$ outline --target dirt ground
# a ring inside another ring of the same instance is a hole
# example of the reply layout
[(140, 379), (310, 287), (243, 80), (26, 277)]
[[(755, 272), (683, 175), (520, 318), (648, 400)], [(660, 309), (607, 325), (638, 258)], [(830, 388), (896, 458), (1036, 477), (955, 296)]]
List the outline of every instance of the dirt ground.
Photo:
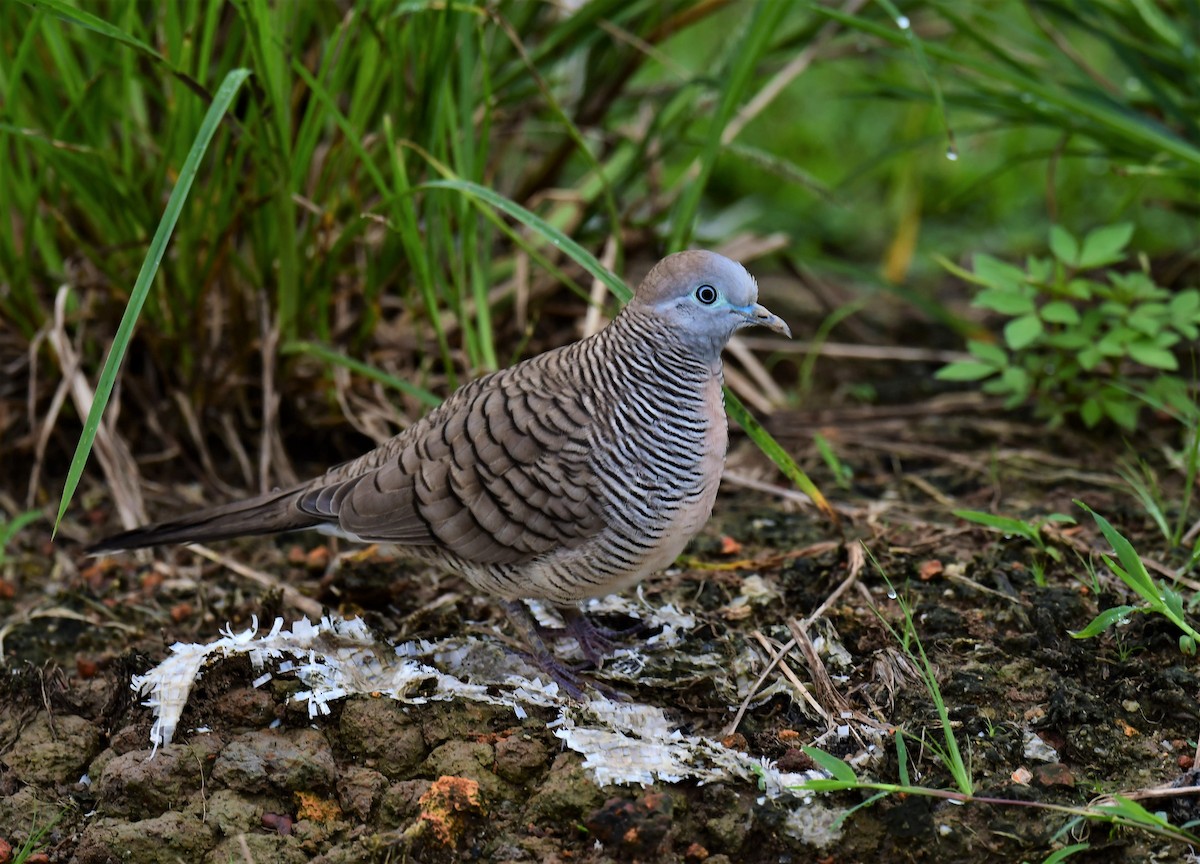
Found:
[[(5, 666), (0, 683), (0, 838), (15, 848), (41, 828), (37, 860), (88, 862), (383, 861), (955, 862), (1036, 862), (1071, 842), (1091, 844), (1072, 861), (1187, 861), (1190, 848), (1141, 830), (1117, 829), (1033, 804), (1081, 806), (1109, 792), (1134, 793), (1187, 779), (1192, 767), (1200, 680), (1169, 622), (1145, 614), (1095, 640), (1071, 638), (1100, 611), (1130, 598), (1092, 553), (1108, 550), (1077, 498), (1107, 516), (1145, 556), (1175, 568), (1187, 558), (1165, 544), (1114, 470), (1128, 450), (1120, 441), (1019, 423), (977, 398), (952, 395), (893, 408), (774, 416), (770, 426), (836, 504), (840, 528), (788, 496), (746, 487), (746, 481), (781, 482), (744, 444), (736, 447), (714, 520), (673, 570), (645, 585), (646, 607), (672, 606), (694, 618), (677, 645), (647, 650), (643, 668), (617, 664), (594, 675), (635, 704), (661, 709), (682, 738), (740, 753), (787, 779), (814, 768), (801, 748), (815, 742), (854, 764), (860, 776), (896, 783), (900, 776), (891, 729), (904, 729), (912, 783), (947, 791), (955, 785), (934, 750), (941, 739), (935, 707), (909, 655), (883, 624), (902, 621), (896, 593), (912, 604), (917, 634), (928, 652), (979, 795), (1012, 803), (959, 803), (916, 795), (887, 796), (836, 824), (831, 820), (870, 797), (866, 791), (814, 796), (769, 788), (750, 774), (601, 785), (594, 752), (563, 736), (559, 705), (514, 707), (462, 698), (422, 703), (369, 693), (328, 701), (329, 715), (310, 717), (294, 675), (279, 671), (255, 687), (259, 672), (243, 655), (210, 663), (190, 695), (173, 741), (151, 757), (152, 712), (131, 692), (130, 679), (164, 661), (173, 642), (208, 644), (230, 629), (301, 614), (284, 593), (183, 549), (159, 557), (84, 558), (78, 543), (28, 531), (12, 550), (0, 582), (0, 628)], [(276, 579), (346, 618), (360, 613), (379, 643), (470, 638), (468, 654), (499, 650), (512, 641), (496, 608), (456, 579), (370, 551), (329, 567), (331, 550), (312, 538), (224, 543), (218, 554)], [(1005, 537), (953, 517), (953, 508), (971, 508), (1032, 520), (1060, 511), (1080, 520), (1046, 534), (1063, 559), (1058, 564), (1019, 537)], [(80, 540), (116, 524), (102, 496), (90, 492), (89, 523), (67, 527)], [(842, 489), (811, 446), (818, 429), (853, 475)], [(1194, 817), (1195, 797), (1144, 799), (1178, 826)], [(1158, 465), (1165, 500), (1182, 499), (1165, 465)], [(438, 663), (464, 677), (461, 652)], [(625, 638), (636, 649), (651, 633)]]

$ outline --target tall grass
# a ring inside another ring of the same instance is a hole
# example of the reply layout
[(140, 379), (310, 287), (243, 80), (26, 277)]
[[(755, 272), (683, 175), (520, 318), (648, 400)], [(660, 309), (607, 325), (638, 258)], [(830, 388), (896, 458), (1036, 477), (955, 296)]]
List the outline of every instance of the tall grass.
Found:
[[(128, 352), (205, 411), (226, 410), (231, 386), (253, 381), (268, 330), (276, 334), (285, 363), (298, 356), (366, 372), (426, 405), (430, 392), (515, 359), (500, 355), (495, 318), (515, 297), (516, 251), (571, 284), (569, 262), (601, 278), (619, 298), (626, 290), (588, 252), (616, 240), (614, 259), (621, 261), (624, 225), (613, 186), (623, 182), (622, 207), (633, 207), (653, 191), (637, 170), (637, 153), (686, 147), (686, 127), (650, 126), (632, 133), (615, 129), (646, 101), (663, 99), (701, 119), (709, 93), (719, 89), (722, 107), (709, 124), (710, 143), (745, 97), (783, 11), (774, 4), (760, 4), (745, 35), (722, 47), (734, 84), (685, 82), (673, 92), (630, 99), (623, 90), (653, 51), (652, 45), (710, 17), (722, 4), (592, 3), (574, 14), (543, 4), (285, 4), (254, 0), (115, 9), (107, 20), (57, 0), (31, 0), (0, 9), (3, 32), (24, 34), (0, 72), (11, 103), (0, 144), (17, 169), (0, 178), (0, 195), (16, 202), (12, 230), (0, 237), (4, 312), (30, 340), (47, 319), (51, 285), (65, 281), (80, 293), (82, 323), (124, 305), (124, 316), (70, 472), (65, 508), (122, 360)], [(401, 368), (408, 381), (350, 358), (374, 347), (378, 325), (401, 318), (416, 326), (415, 350)], [(675, 222), (674, 245), (685, 245), (703, 184), (680, 175), (688, 202)], [(214, 104), (214, 81), (244, 67), (252, 75), (241, 98)], [(808, 481), (732, 398), (731, 409), (793, 477)], [(700, 153), (699, 174), (710, 173), (716, 153), (711, 143)], [(645, 214), (652, 220), (665, 217), (662, 204)], [(173, 189), (164, 215), (159, 202)], [(584, 246), (566, 243), (577, 232)]]
[[(871, 284), (883, 254), (899, 261), (888, 277), (903, 279), (909, 255), (881, 251), (919, 233), (892, 217), (960, 232), (964, 219), (981, 219), (977, 201), (1025, 215), (1042, 195), (1028, 172), (1053, 170), (1061, 194), (1090, 181), (1089, 200), (1131, 209), (1149, 198), (1165, 204), (1141, 219), (1175, 240), (1196, 234), (1186, 215), (1199, 163), (1196, 127), (1194, 0), (1155, 4), (1118, 2), (845, 4), (594, 0), (577, 8), (512, 0), (489, 4), (426, 2), (273, 3), (261, 0), (77, 7), (66, 0), (0, 3), (0, 194), (7, 218), (0, 232), (0, 319), (29, 342), (47, 323), (55, 287), (69, 285), (88, 368), (97, 368), (218, 85), (235, 68), (252, 72), (209, 144), (149, 293), (129, 352), (144, 398), (178, 392), (204, 417), (237, 407), (238, 428), (255, 426), (246, 393), (259, 387), (265, 332), (278, 334), (284, 388), (310, 412), (334, 411), (293, 377), (357, 359), (381, 382), (404, 381), (400, 410), (413, 414), (463, 379), (511, 362), (534, 335), (540, 346), (557, 339), (524, 313), (556, 282), (588, 296), (581, 256), (565, 254), (557, 236), (573, 238), (590, 258), (603, 250), (621, 273), (628, 243), (642, 258), (745, 230), (791, 232), (794, 253)], [(815, 50), (812, 68), (753, 115), (741, 114), (806, 49)], [(953, 167), (944, 157), (947, 129), (965, 146)], [(490, 189), (517, 209), (492, 207), (472, 189)], [(896, 290), (939, 315), (928, 297), (908, 286)], [(1110, 170), (1101, 184), (1090, 175), (1098, 159)]]

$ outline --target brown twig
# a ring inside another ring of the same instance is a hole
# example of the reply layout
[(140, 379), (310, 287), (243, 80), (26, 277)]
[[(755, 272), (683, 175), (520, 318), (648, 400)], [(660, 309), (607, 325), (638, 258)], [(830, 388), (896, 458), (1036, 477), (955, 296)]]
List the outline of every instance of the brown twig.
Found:
[(285, 602), (313, 620), (320, 620), (323, 614), (323, 608), (320, 603), (304, 595), (296, 589), (270, 574), (250, 567), (200, 544), (189, 544), (188, 548), (200, 556), (220, 565), (268, 590), (279, 590)]

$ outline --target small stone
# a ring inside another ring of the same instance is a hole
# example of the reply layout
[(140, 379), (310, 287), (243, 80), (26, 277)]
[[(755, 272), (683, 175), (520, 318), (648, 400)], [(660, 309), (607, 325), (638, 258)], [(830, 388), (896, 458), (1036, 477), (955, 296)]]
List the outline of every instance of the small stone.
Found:
[(218, 757), (213, 772), (213, 779), (242, 792), (260, 793), (275, 790), (290, 792), (333, 789), (338, 771), (329, 744), (319, 732), (308, 728), (283, 732), (263, 731), (250, 732), (233, 739)]
[(469, 778), (449, 776), (443, 776), (435, 780), (419, 801), (421, 809), (419, 819), (427, 825), (437, 843), (445, 847), (460, 848), (468, 831), (480, 822), (485, 813), (479, 784)]
[(1034, 777), (1037, 783), (1044, 787), (1059, 786), (1074, 787), (1075, 781), (1072, 773), (1066, 765), (1058, 762), (1038, 765), (1033, 768)]
[(222, 835), (229, 837), (259, 828), (261, 817), (261, 806), (243, 797), (232, 789), (218, 789), (208, 795), (204, 802), (204, 817), (219, 830)]
[(269, 831), (277, 833), (283, 836), (289, 836), (292, 832), (294, 821), (290, 815), (271, 812), (264, 812), (261, 817), (261, 825)]
[(239, 687), (224, 693), (217, 697), (214, 708), (216, 714), (231, 726), (252, 729), (263, 729), (276, 719), (276, 705), (269, 691), (248, 687)]
[(339, 725), (339, 737), (344, 747), (368, 767), (377, 770), (390, 780), (407, 779), (425, 758), (428, 752), (422, 731), (400, 705), (389, 699), (357, 698), (349, 701), (343, 709)]
[(414, 817), (420, 812), (420, 800), (430, 789), (432, 782), (428, 780), (417, 779), (400, 781), (393, 784), (383, 793), (380, 803), (380, 819), (385, 824), (396, 825)]
[(95, 723), (74, 715), (55, 715), (52, 719), (44, 712), (39, 712), (21, 731), (15, 743), (0, 756), (0, 762), (6, 765), (22, 783), (45, 786), (55, 784), (72, 785), (79, 781), (92, 759), (100, 750), (100, 733)]
[(106, 813), (123, 815), (135, 819), (143, 819), (157, 816), (169, 810), (178, 810), (189, 797), (202, 789), (222, 742), (214, 736), (198, 736), (193, 742), (164, 745), (151, 757), (151, 749), (135, 750), (115, 757), (108, 761), (98, 779), (97, 795)]
[[(158, 817), (131, 822), (121, 819), (102, 818), (87, 825), (83, 832), (73, 860), (74, 864), (106, 864), (113, 860), (113, 852), (119, 850), (121, 860), (154, 862), (200, 861), (215, 842), (212, 826), (197, 815), (175, 811), (169, 811)], [(257, 860), (281, 860), (261, 858)]]
[(496, 773), (503, 779), (516, 784), (523, 784), (534, 778), (547, 767), (548, 753), (546, 746), (538, 739), (518, 733), (497, 742), (495, 746), (495, 759)]
[(271, 862), (271, 864), (307, 864), (312, 857), (297, 838), (276, 833), (254, 832), (227, 838), (217, 845), (205, 859), (206, 864), (230, 864), (230, 862)]
[(736, 732), (722, 738), (721, 743), (723, 747), (741, 752), (749, 752), (749, 747), (746, 737), (740, 733)]
[(792, 773), (799, 773), (814, 768), (814, 761), (800, 748), (789, 748), (777, 762), (777, 767), (781, 772)]
[(538, 825), (547, 827), (575, 823), (601, 805), (604, 799), (601, 791), (581, 767), (579, 755), (572, 753), (562, 753), (557, 756), (545, 781), (530, 799), (526, 807), (527, 818)]
[(651, 790), (635, 800), (623, 798), (610, 798), (604, 806), (590, 815), (585, 823), (590, 832), (603, 844), (618, 851), (623, 856), (638, 858), (656, 856), (672, 824), (674, 801), (670, 795)]
[(362, 821), (366, 821), (370, 816), (383, 790), (387, 785), (387, 781), (383, 773), (364, 767), (351, 765), (343, 768), (337, 782), (338, 797), (343, 810)]
[(477, 784), (487, 798), (494, 800), (513, 797), (514, 790), (491, 770), (496, 761), (495, 749), (489, 744), (471, 741), (453, 740), (440, 745), (431, 752), (422, 767), (422, 773), (430, 777), (449, 776), (468, 778)]

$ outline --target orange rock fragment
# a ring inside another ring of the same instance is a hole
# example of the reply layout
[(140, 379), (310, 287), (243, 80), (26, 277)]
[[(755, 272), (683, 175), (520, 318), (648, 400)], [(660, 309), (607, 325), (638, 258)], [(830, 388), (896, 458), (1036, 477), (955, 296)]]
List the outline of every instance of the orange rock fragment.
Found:
[(469, 778), (443, 775), (433, 782), (430, 788), (419, 800), (421, 808), (419, 821), (426, 823), (437, 839), (444, 846), (456, 847), (463, 834), (474, 817), (483, 815), (484, 811), (479, 783)]
[(297, 804), (297, 818), (319, 823), (331, 822), (341, 818), (342, 811), (339, 805), (334, 801), (309, 792), (295, 792)]

